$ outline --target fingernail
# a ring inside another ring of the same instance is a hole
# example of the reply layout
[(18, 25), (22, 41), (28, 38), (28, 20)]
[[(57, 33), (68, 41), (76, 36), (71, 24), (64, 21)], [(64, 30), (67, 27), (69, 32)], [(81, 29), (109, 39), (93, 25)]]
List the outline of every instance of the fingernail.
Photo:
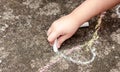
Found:
[(56, 46), (59, 48), (60, 48), (60, 45)]
[(46, 39), (50, 42), (51, 42), (50, 37), (49, 37)]
[(47, 36), (49, 36), (49, 33), (47, 31)]

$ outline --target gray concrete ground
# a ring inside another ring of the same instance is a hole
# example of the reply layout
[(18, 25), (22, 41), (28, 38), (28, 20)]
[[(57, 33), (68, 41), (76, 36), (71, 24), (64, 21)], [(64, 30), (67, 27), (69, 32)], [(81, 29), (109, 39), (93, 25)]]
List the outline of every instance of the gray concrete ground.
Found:
[[(49, 45), (47, 41), (47, 37), (46, 32), (48, 29), (51, 23), (58, 18), (69, 13), (77, 6), (85, 0), (0, 0), (0, 72), (42, 72), (41, 69), (44, 68), (46, 69), (46, 72), (120, 72), (120, 20), (115, 13), (115, 12), (114, 8), (110, 10), (108, 10), (103, 19), (101, 29), (99, 33), (100, 38), (98, 40), (96, 46), (95, 44), (96, 49), (96, 53), (97, 55), (95, 59), (91, 64), (85, 65), (78, 65), (63, 59), (57, 61), (54, 59), (56, 56), (52, 49)], [(89, 21), (90, 23), (90, 27), (88, 28), (83, 28), (79, 29), (75, 35), (64, 43), (61, 50), (63, 50), (71, 48), (78, 45), (83, 44), (87, 41), (90, 40), (94, 31), (95, 24), (97, 23), (98, 16), (96, 16)], [(44, 66), (51, 64), (51, 61), (57, 62), (51, 65), (48, 68)]]

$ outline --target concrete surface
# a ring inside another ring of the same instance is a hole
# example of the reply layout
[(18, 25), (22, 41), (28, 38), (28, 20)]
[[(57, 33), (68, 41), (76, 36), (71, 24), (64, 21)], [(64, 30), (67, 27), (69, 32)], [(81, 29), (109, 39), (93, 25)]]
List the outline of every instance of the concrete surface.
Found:
[[(40, 70), (43, 69), (41, 68), (46, 69), (46, 72), (120, 72), (120, 20), (115, 13), (115, 12), (114, 8), (110, 10), (107, 11), (103, 20), (102, 24), (101, 29), (99, 32), (100, 37), (98, 40), (96, 46), (95, 44), (97, 57), (95, 59), (91, 64), (85, 65), (78, 65), (68, 61), (61, 59), (57, 61), (55, 58), (59, 58), (53, 51), (51, 47), (49, 45), (47, 41), (47, 37), (46, 32), (53, 21), (64, 15), (69, 13), (77, 6), (85, 0), (0, 0), (0, 72), (45, 72)], [(98, 18), (98, 16), (96, 16), (89, 21), (90, 23), (90, 27), (88, 28), (83, 28), (79, 29), (75, 35), (64, 43), (61, 50), (65, 50), (81, 44), (83, 44), (87, 41), (90, 40), (94, 31), (94, 28)], [(52, 60), (54, 62), (51, 64)]]

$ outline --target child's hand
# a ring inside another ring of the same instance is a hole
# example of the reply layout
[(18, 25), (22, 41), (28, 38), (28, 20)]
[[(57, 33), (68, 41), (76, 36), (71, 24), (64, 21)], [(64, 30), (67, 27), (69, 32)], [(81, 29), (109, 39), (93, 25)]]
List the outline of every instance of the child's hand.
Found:
[(58, 38), (58, 46), (56, 47), (60, 48), (61, 44), (67, 39), (71, 37), (76, 31), (79, 27), (79, 22), (76, 20), (75, 19), (72, 15), (67, 15), (63, 17), (53, 22), (53, 23), (49, 29), (47, 33), (48, 37), (48, 41), (49, 41), (51, 46), (52, 46), (56, 38), (57, 40)]
[[(64, 41), (72, 36), (80, 26), (80, 25), (88, 20), (94, 16), (114, 6), (115, 6), (115, 5), (120, 3), (120, 0), (103, 0), (105, 1), (99, 0), (87, 0), (84, 2), (79, 6), (70, 14), (59, 19), (54, 22), (48, 31), (48, 40), (52, 46), (56, 38), (57, 40), (58, 38), (58, 49)], [(98, 5), (96, 7), (96, 4), (100, 4)], [(92, 9), (94, 10), (91, 10)]]

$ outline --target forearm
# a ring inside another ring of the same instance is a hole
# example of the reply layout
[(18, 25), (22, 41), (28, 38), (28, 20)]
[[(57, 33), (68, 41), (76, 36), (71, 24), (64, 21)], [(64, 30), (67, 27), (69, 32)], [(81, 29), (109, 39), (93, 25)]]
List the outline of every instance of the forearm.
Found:
[(78, 7), (71, 13), (69, 14), (73, 16), (74, 19), (75, 17), (75, 20), (79, 21), (80, 24), (78, 25), (80, 25), (94, 16), (114, 6), (115, 6), (115, 5), (120, 3), (120, 0), (88, 0), (83, 3)]

